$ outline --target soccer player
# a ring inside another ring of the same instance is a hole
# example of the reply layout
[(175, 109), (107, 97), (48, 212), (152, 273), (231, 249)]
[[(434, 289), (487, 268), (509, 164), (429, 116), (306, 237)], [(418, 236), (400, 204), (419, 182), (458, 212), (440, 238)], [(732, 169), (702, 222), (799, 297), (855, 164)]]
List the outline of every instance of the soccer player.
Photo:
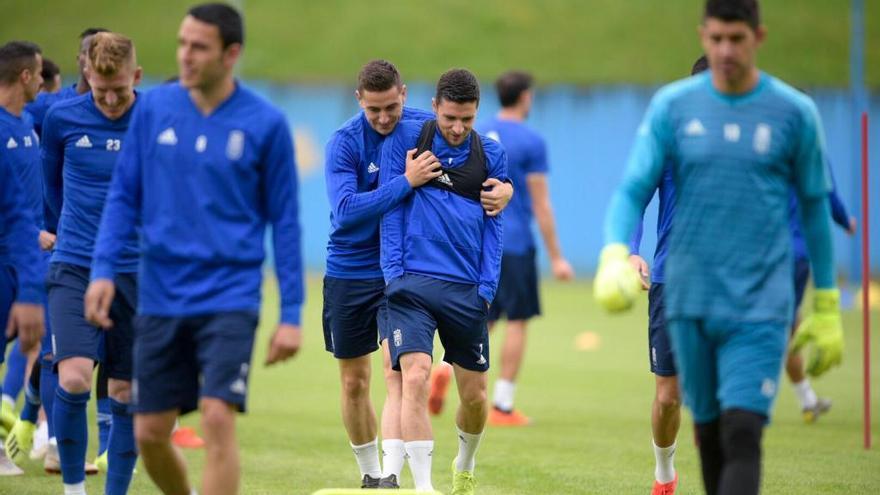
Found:
[(41, 87), (41, 92), (48, 93), (57, 93), (62, 88), (62, 78), (59, 67), (51, 60), (47, 58), (43, 58), (43, 68), (41, 75), (44, 81)]
[(474, 494), (475, 481), (473, 476), (476, 454), (485, 424), (488, 406), (486, 396), (489, 349), (487, 319), (490, 301), (494, 299), (500, 271), (502, 244), (501, 216), (489, 217), (479, 203), (481, 190), (487, 177), (507, 181), (507, 157), (499, 144), (472, 131), (480, 98), (479, 85), (474, 75), (465, 69), (453, 69), (440, 76), (432, 104), (436, 119), (428, 122), (402, 121), (384, 146), (381, 157), (382, 186), (404, 174), (406, 160), (430, 150), (443, 166), (441, 175), (417, 190), (383, 217), (381, 247), (382, 270), (387, 286), (390, 349), (393, 367), (402, 371), (401, 431), (417, 491), (432, 490), (431, 469), (433, 438), (427, 405), (435, 328), (446, 351), (443, 359), (453, 365), (461, 403), (457, 416), (459, 451), (453, 466), (453, 495)]
[(540, 314), (538, 269), (536, 264), (535, 245), (531, 229), (533, 216), (537, 222), (551, 265), (552, 275), (559, 280), (566, 281), (574, 278), (574, 271), (562, 254), (558, 241), (547, 181), (548, 164), (546, 145), (542, 137), (524, 123), (530, 112), (534, 96), (532, 75), (524, 72), (510, 70), (496, 80), (496, 88), (502, 108), (493, 120), (478, 127), (481, 134), (496, 140), (504, 147), (508, 158), (508, 172), (516, 190), (521, 191), (513, 200), (504, 217), (504, 246), (498, 290), (489, 312), (489, 329), (503, 316), (508, 318), (500, 358), (499, 375), (494, 386), (493, 405), (488, 417), (489, 424), (499, 426), (524, 426), (531, 420), (514, 408), (515, 386), (525, 351), (528, 320)]
[(816, 377), (840, 362), (843, 344), (838, 291), (835, 286), (828, 202), (829, 183), (820, 120), (811, 99), (755, 66), (755, 52), (766, 36), (756, 0), (707, 0), (700, 35), (712, 71), (663, 87), (655, 96), (640, 127), (623, 182), (612, 199), (605, 225), (606, 246), (602, 252), (595, 282), (596, 298), (609, 310), (627, 309), (640, 286), (639, 273), (629, 264), (627, 243), (666, 166), (671, 168), (676, 190), (675, 217), (670, 233), (664, 293), (669, 332), (684, 397), (696, 424), (704, 485), (708, 494), (756, 494), (760, 489), (761, 439), (777, 389), (793, 308), (791, 236), (787, 225), (789, 193), (794, 187), (801, 206), (803, 226), (812, 261), (816, 289), (813, 315), (803, 324), (794, 340), (795, 350), (810, 343), (815, 347), (807, 371)]
[(240, 473), (234, 414), (245, 410), (251, 356), (258, 319), (266, 223), (271, 223), (281, 305), (280, 322), (270, 341), (267, 365), (295, 355), (301, 343), (300, 316), (303, 294), (295, 162), (291, 134), (283, 114), (234, 79), (233, 72), (244, 42), (243, 22), (239, 12), (226, 4), (210, 3), (191, 8), (179, 27), (177, 56), (180, 84), (164, 84), (139, 97), (114, 172), (95, 247), (85, 305), (86, 318), (106, 329), (116, 324), (110, 312), (126, 246), (140, 224), (140, 260), (131, 403), (135, 414), (135, 437), (148, 474), (163, 493), (176, 495), (192, 492), (183, 460), (169, 439), (177, 417), (199, 408), (206, 446), (202, 488), (208, 494), (233, 494), (238, 492)]
[[(71, 495), (84, 494), (84, 467), (88, 437), (86, 407), (90, 397), (95, 363), (99, 361), (108, 374), (112, 421), (108, 445), (109, 470), (106, 481), (105, 494), (123, 494), (127, 492), (137, 455), (134, 439), (133, 420), (128, 410), (131, 394), (133, 328), (132, 322), (137, 304), (137, 281), (138, 255), (136, 234), (127, 238), (115, 266), (116, 295), (109, 311), (114, 325), (105, 331), (90, 324), (83, 313), (83, 299), (88, 285), (95, 239), (116, 160), (119, 155), (137, 98), (134, 88), (141, 78), (141, 68), (137, 65), (135, 48), (131, 40), (117, 33), (101, 32), (92, 36), (87, 52), (86, 76), (90, 87), (90, 93), (56, 103), (47, 113), (44, 122), (42, 143), (47, 224), (57, 225), (57, 239), (47, 280), (49, 295), (49, 316), (54, 332), (54, 357), (60, 379), (52, 418), (57, 436), (65, 494)], [(103, 356), (99, 352), (103, 341), (106, 348)]]
[[(405, 456), (400, 430), (401, 374), (391, 368), (387, 341), (385, 287), (380, 264), (379, 224), (381, 216), (411, 194), (414, 189), (439, 176), (439, 161), (429, 152), (407, 161), (405, 174), (378, 187), (380, 166), (379, 154), (382, 144), (401, 119), (424, 121), (434, 118), (432, 113), (405, 106), (406, 88), (395, 66), (386, 60), (373, 60), (360, 70), (355, 95), (362, 110), (333, 134), (327, 146), (325, 170), (328, 196), (331, 206), (331, 228), (324, 285), (323, 325), (326, 349), (338, 359), (342, 386), (342, 408), (343, 420), (360, 470), (363, 487), (396, 488)], [(387, 397), (382, 414), (382, 447), (384, 466), (380, 469), (376, 435), (376, 419), (369, 393), (371, 368), (369, 355), (378, 348), (377, 341), (382, 341)], [(512, 194), (512, 186), (490, 178), (484, 186), (492, 190), (481, 192), (481, 199), (488, 215), (494, 215), (504, 207)]]
[[(35, 98), (42, 83), (41, 72), (42, 59), (40, 47), (30, 42), (12, 41), (0, 47), (0, 176), (0, 214), (3, 220), (0, 225), (0, 320), (7, 329), (0, 355), (0, 365), (5, 356), (6, 342), (18, 333), (21, 352), (26, 353), (35, 348), (44, 333), (43, 307), (45, 296), (42, 281), (45, 274), (45, 264), (38, 251), (38, 229), (42, 216), (42, 185), (39, 161), (39, 141), (34, 131), (32, 117), (24, 111), (24, 105)], [(18, 475), (23, 473), (8, 458), (4, 447), (0, 452), (0, 475)], [(11, 424), (3, 424), (3, 429), (12, 428)]]

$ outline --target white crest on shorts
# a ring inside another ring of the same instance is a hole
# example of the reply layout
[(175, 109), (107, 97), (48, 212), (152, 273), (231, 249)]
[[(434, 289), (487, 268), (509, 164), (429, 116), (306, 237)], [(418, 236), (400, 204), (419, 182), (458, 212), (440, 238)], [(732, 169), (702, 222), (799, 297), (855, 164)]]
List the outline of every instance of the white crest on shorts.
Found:
[(768, 398), (772, 398), (776, 392), (776, 383), (773, 379), (769, 378), (765, 378), (762, 383), (761, 390), (761, 394)]
[(234, 130), (229, 133), (226, 149), (226, 155), (229, 160), (236, 160), (240, 159), (243, 153), (244, 141), (244, 133), (240, 130)]
[(657, 356), (656, 347), (651, 346), (651, 356), (652, 362), (655, 367), (657, 366)]
[(478, 361), (477, 362), (478, 365), (483, 365), (487, 363), (487, 361), (484, 355), (483, 354), (483, 345), (481, 342), (479, 345), (479, 351), (480, 357)]
[(242, 395), (246, 394), (246, 382), (241, 378), (237, 378), (230, 386), (230, 391), (237, 394)]
[(771, 127), (765, 123), (761, 123), (756, 126), (753, 141), (753, 145), (754, 151), (760, 154), (766, 154), (770, 149), (772, 133)]
[(401, 346), (403, 342), (401, 329), (398, 328), (393, 331), (393, 338), (394, 344), (397, 348)]

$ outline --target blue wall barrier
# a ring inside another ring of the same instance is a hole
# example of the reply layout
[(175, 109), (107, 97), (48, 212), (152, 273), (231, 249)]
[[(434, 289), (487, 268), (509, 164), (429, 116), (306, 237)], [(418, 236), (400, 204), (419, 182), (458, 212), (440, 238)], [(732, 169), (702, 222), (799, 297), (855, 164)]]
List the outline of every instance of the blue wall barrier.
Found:
[[(561, 245), (565, 254), (581, 275), (593, 274), (602, 241), (602, 221), (611, 195), (620, 180), (635, 132), (655, 88), (632, 86), (589, 87), (551, 86), (538, 90), (529, 123), (547, 139), (551, 166), (550, 185)], [(253, 82), (249, 84), (285, 111), (295, 134), (301, 181), (300, 198), (306, 263), (310, 270), (323, 270), (329, 227), (329, 211), (323, 173), (324, 146), (334, 130), (358, 110), (352, 87), (340, 86), (277, 85)], [(828, 149), (839, 192), (851, 214), (861, 220), (859, 124), (860, 112), (854, 109), (852, 94), (847, 90), (819, 89), (810, 92), (818, 106), (824, 122)], [(880, 274), (880, 166), (880, 93), (869, 97), (869, 108), (873, 124), (872, 193), (872, 271)], [(860, 260), (860, 236), (849, 237), (841, 229), (835, 229), (835, 255), (839, 269), (850, 280), (858, 279)], [(423, 84), (409, 85), (408, 105), (429, 109), (434, 86)], [(656, 238), (656, 199), (646, 214), (643, 254), (651, 256)], [(499, 109), (491, 84), (484, 84), (479, 118), (487, 119)]]

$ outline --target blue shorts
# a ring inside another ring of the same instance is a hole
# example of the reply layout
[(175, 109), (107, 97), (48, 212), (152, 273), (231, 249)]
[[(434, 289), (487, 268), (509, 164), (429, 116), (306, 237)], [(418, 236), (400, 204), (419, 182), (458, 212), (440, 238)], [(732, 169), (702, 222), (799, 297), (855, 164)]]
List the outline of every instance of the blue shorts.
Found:
[(489, 321), (496, 321), (505, 316), (509, 320), (527, 320), (540, 314), (539, 281), (535, 250), (531, 249), (526, 254), (510, 254), (506, 253), (502, 254), (501, 272), (497, 291), (489, 311)]
[(652, 283), (649, 290), (649, 359), (651, 372), (658, 376), (671, 377), (678, 375), (668, 333), (663, 296), (664, 283)]
[(51, 263), (47, 278), (49, 317), (54, 330), (52, 348), (55, 366), (60, 362), (71, 357), (84, 357), (105, 365), (108, 378), (130, 381), (132, 377), (132, 351), (134, 340), (133, 320), (137, 305), (137, 282), (135, 274), (118, 274), (115, 279), (116, 292), (109, 315), (114, 325), (110, 330), (103, 330), (87, 322), (84, 315), (84, 296), (90, 281), (90, 268), (66, 263)]
[(479, 295), (477, 285), (450, 282), (420, 275), (407, 273), (391, 282), (386, 289), (388, 300), (389, 329), (393, 329), (389, 338), (389, 346), (393, 368), (400, 371), (400, 356), (409, 352), (433, 353), (434, 330), (438, 331), (445, 352), (443, 360), (473, 371), (484, 372), (489, 369), (489, 345), (487, 321), (488, 310), (486, 301)]
[(809, 259), (802, 259), (795, 259), (794, 274), (795, 300), (794, 310), (795, 312), (795, 322), (797, 317), (797, 313), (800, 307), (804, 297), (806, 288), (810, 277), (811, 268)]
[(337, 359), (351, 359), (371, 353), (378, 349), (378, 342), (387, 337), (387, 305), (384, 292), (385, 284), (383, 279), (350, 280), (325, 276), (323, 291), (323, 324), (325, 347), (328, 352), (332, 352)]
[(197, 410), (200, 397), (217, 398), (235, 406), (243, 413), (245, 409), (250, 363), (259, 313), (248, 311), (236, 311), (188, 317), (167, 317), (140, 315), (135, 318), (134, 369), (132, 408), (135, 413), (152, 413), (177, 410), (182, 414)]
[(740, 322), (682, 319), (670, 319), (669, 328), (685, 404), (691, 409), (695, 423), (699, 424), (715, 421), (724, 410), (739, 409), (753, 412), (769, 418), (773, 402), (777, 394), (780, 374), (787, 347), (788, 329), (786, 323), (774, 322)]

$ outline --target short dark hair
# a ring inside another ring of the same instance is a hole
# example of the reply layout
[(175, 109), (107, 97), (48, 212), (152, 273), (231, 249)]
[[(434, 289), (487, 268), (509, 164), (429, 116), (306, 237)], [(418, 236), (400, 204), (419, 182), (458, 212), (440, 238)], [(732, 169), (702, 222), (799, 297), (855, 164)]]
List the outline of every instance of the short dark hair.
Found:
[(442, 74), (439, 79), (436, 88), (435, 100), (438, 104), (444, 100), (456, 103), (463, 103), (476, 102), (479, 106), (480, 94), (479, 84), (475, 75), (466, 69), (452, 69)]
[(84, 30), (80, 33), (79, 38), (81, 40), (85, 39), (86, 37), (93, 36), (96, 34), (103, 32), (109, 32), (109, 30), (104, 28), (98, 27), (89, 27)]
[(402, 84), (401, 76), (394, 64), (386, 60), (377, 59), (371, 61), (364, 65), (358, 75), (358, 91), (384, 92), (394, 87), (400, 88)]
[(11, 41), (0, 47), (0, 84), (6, 85), (11, 84), (17, 81), (22, 71), (36, 68), (36, 57), (41, 54), (41, 50), (39, 46), (34, 43), (26, 41)]
[(522, 93), (528, 90), (533, 86), (534, 80), (531, 74), (526, 72), (513, 70), (503, 74), (497, 79), (495, 84), (501, 106), (508, 107), (515, 105), (519, 99)]
[(234, 7), (223, 3), (206, 3), (192, 7), (188, 12), (189, 15), (202, 22), (217, 26), (219, 30), (224, 49), (233, 44), (244, 44), (244, 28), (242, 16)]
[(60, 74), (60, 69), (56, 63), (51, 60), (47, 58), (43, 58), (41, 75), (44, 81), (50, 81)]
[(705, 55), (701, 55), (694, 63), (691, 70), (691, 75), (695, 75), (699, 73), (703, 72), (709, 69), (708, 59)]
[(754, 31), (760, 24), (760, 12), (758, 0), (707, 0), (705, 5), (704, 18), (716, 18), (726, 22), (732, 22), (741, 21), (747, 23)]

